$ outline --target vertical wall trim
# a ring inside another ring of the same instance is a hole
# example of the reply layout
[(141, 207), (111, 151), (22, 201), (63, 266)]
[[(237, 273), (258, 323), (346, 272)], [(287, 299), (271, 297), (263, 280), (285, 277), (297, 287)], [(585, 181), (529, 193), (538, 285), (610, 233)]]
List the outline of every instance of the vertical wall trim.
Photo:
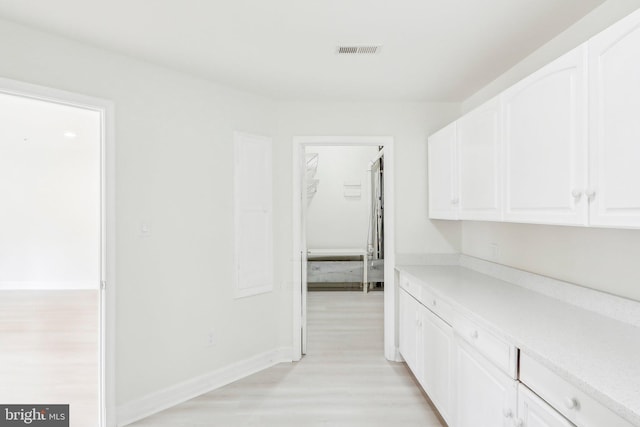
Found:
[(273, 204), (272, 141), (270, 137), (234, 132), (234, 174), (235, 268), (235, 297), (238, 298), (273, 291)]

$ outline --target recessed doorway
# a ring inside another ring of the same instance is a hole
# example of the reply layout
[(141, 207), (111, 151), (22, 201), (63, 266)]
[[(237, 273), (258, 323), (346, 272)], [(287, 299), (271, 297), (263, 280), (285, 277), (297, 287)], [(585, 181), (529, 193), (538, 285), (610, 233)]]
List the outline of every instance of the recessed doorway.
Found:
[[(342, 254), (349, 256), (364, 258), (370, 257), (372, 247), (378, 246), (379, 252), (384, 271), (382, 281), (385, 285), (384, 300), (384, 351), (387, 359), (396, 360), (395, 329), (395, 318), (396, 292), (394, 280), (393, 171), (393, 137), (295, 137), (294, 142), (294, 171), (293, 232), (294, 236), (293, 337), (294, 348), (293, 359), (298, 361), (306, 351), (307, 323), (307, 280), (308, 257), (307, 226), (309, 203), (309, 196), (313, 191), (314, 178), (309, 176), (307, 169), (308, 162), (315, 152), (326, 151), (326, 147), (371, 148), (368, 168), (356, 172), (356, 176), (342, 180), (341, 188), (333, 198), (354, 198), (353, 203), (359, 194), (364, 200), (365, 209), (370, 209), (369, 182), (365, 185), (364, 179), (371, 179), (371, 163), (380, 165), (380, 157), (384, 157), (384, 191), (381, 195), (384, 208), (384, 229), (381, 229), (378, 240), (372, 235), (352, 249), (353, 254)], [(364, 277), (361, 282), (365, 285), (364, 291), (369, 290), (367, 286), (368, 280)], [(364, 224), (362, 228), (367, 236), (368, 224)], [(360, 274), (354, 270), (349, 273)], [(368, 222), (369, 216), (367, 212), (366, 217)], [(315, 255), (321, 255), (319, 250)], [(363, 193), (364, 186), (367, 192)]]
[(67, 417), (71, 426), (106, 426), (107, 408), (113, 406), (113, 351), (106, 348), (113, 338), (113, 297), (114, 287), (113, 143), (109, 125), (111, 106), (110, 102), (0, 78), (0, 197), (4, 205), (0, 212), (0, 343), (0, 403), (4, 405), (22, 405), (25, 412), (43, 405), (68, 405), (68, 413), (56, 406), (56, 419)]

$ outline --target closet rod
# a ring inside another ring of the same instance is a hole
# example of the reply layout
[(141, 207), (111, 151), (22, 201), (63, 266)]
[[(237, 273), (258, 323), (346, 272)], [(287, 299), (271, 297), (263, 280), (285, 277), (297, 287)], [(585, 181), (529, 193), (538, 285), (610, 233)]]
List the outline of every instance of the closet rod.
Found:
[(380, 149), (375, 158), (371, 161), (370, 162), (369, 167), (371, 168), (376, 162), (377, 161), (384, 155), (384, 148), (383, 148), (381, 149)]

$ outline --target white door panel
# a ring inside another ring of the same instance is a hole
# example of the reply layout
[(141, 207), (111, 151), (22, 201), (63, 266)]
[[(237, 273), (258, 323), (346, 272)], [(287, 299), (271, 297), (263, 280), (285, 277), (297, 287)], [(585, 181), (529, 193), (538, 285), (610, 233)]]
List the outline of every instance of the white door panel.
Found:
[(640, 12), (636, 12), (593, 38), (589, 42), (590, 138), (590, 190), (592, 197), (590, 215), (590, 225), (605, 226), (640, 227), (640, 169), (638, 165), (640, 158), (640, 54)]
[(587, 222), (587, 200), (576, 192), (586, 189), (587, 144), (586, 135), (586, 46), (580, 46), (525, 79), (503, 93), (502, 98), (504, 120), (505, 174), (505, 210), (504, 219), (508, 221), (554, 224), (583, 225)]

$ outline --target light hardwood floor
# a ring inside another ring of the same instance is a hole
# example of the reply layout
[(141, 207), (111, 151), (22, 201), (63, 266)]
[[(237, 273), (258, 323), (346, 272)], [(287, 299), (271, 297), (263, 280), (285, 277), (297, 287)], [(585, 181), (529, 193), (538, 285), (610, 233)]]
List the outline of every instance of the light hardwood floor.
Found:
[(98, 425), (99, 409), (99, 303), (97, 290), (24, 291), (2, 290), (0, 294), (0, 404), (70, 404), (70, 427), (94, 427)]
[(308, 353), (300, 362), (281, 364), (132, 424), (136, 427), (162, 426), (167, 427), (241, 426), (280, 427), (297, 426), (376, 427), (401, 426), (441, 427), (445, 425), (440, 419), (404, 364), (385, 361), (383, 353), (383, 292), (365, 294), (359, 292), (311, 292), (308, 299)]

